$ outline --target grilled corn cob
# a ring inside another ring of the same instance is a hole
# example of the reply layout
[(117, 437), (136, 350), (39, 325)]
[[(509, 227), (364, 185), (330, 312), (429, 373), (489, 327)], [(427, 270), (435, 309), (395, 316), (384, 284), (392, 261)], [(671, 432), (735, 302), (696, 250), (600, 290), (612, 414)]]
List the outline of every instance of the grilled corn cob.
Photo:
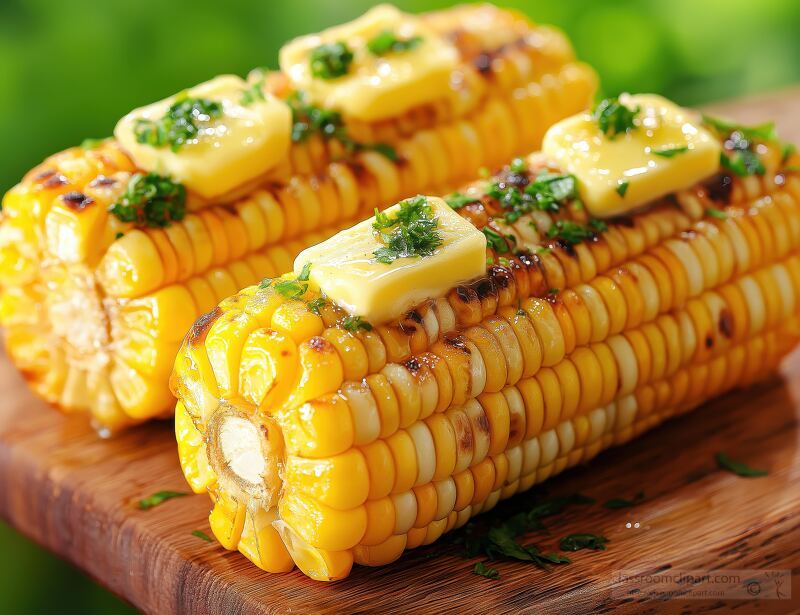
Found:
[[(117, 127), (121, 139), (87, 144), (50, 157), (4, 197), (0, 235), (0, 312), (9, 353), (36, 392), (67, 411), (90, 411), (97, 426), (108, 431), (173, 411), (167, 381), (183, 332), (201, 314), (238, 289), (290, 268), (296, 253), (387, 204), (420, 191), (448, 186), (475, 176), (480, 166), (496, 166), (509, 156), (535, 148), (548, 124), (587, 105), (596, 81), (590, 69), (576, 62), (565, 37), (550, 29), (532, 25), (517, 14), (485, 5), (457, 8), (413, 18), (383, 6), (363, 19), (412, 20), (457, 59), (449, 74), (454, 86), (441, 96), (415, 104), (393, 116), (368, 119), (329, 107), (298, 90), (290, 72), (254, 73), (248, 83), (228, 76), (197, 87), (192, 95), (244, 89), (251, 103), (228, 100), (246, 114), (262, 105), (270, 126), (278, 124), (294, 140), (278, 158), (280, 135), (271, 135), (264, 154), (273, 164), (259, 176), (240, 175), (268, 161), (250, 156), (236, 165), (216, 151), (183, 160), (190, 146), (150, 147), (158, 133), (132, 132), (153, 125), (153, 110), (133, 113)], [(134, 220), (120, 205), (134, 189), (158, 191), (159, 205), (181, 204), (149, 224), (138, 211)], [(175, 173), (171, 180), (145, 173), (163, 168)], [(191, 113), (222, 113), (212, 100), (203, 108)]]
[[(691, 186), (654, 199), (640, 211), (600, 223), (589, 218), (592, 199), (577, 200), (574, 189), (550, 186), (558, 204), (545, 203), (540, 183), (578, 181), (539, 153), (515, 162), (496, 177), (469, 186), (449, 199), (460, 215), (488, 234), (484, 275), (423, 302), (386, 323), (369, 325), (320, 295), (310, 267), (285, 276), (237, 292), (194, 324), (178, 355), (171, 385), (177, 397), (176, 432), (183, 471), (194, 492), (208, 491), (214, 503), (209, 523), (223, 547), (240, 551), (262, 569), (278, 573), (296, 566), (315, 580), (336, 580), (348, 575), (353, 563), (374, 566), (390, 563), (405, 550), (430, 543), (498, 502), (733, 388), (747, 384), (768, 373), (798, 339), (800, 319), (800, 180), (796, 156), (769, 139), (753, 136), (745, 149), (727, 149), (735, 128), (723, 129), (711, 151), (735, 168), (741, 151), (757, 151), (753, 173), (741, 176), (725, 167)], [(540, 200), (528, 211), (513, 210), (523, 192)], [(326, 270), (318, 280), (325, 285), (336, 275)], [(576, 240), (567, 231), (591, 230)]]

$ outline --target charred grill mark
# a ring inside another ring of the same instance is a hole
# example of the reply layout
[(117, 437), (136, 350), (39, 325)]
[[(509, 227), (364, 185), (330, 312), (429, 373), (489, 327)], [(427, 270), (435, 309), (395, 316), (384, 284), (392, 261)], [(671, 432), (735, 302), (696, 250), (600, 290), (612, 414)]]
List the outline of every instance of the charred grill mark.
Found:
[(412, 358), (408, 360), (403, 364), (406, 368), (412, 375), (417, 376), (422, 366), (421, 365), (417, 358), (412, 357)]
[(492, 63), (493, 59), (491, 54), (487, 52), (483, 52), (478, 55), (473, 61), (473, 65), (478, 72), (485, 76), (492, 72)]
[(69, 184), (68, 179), (64, 176), (60, 174), (53, 174), (43, 181), (42, 187), (49, 189), (61, 187)]
[(217, 319), (221, 316), (224, 311), (218, 306), (199, 317), (192, 326), (187, 336), (187, 342), (190, 346), (197, 347), (201, 345), (204, 341), (209, 329)]
[(575, 246), (561, 239), (555, 241), (555, 246), (560, 249), (566, 254), (571, 257), (575, 258), (577, 257), (577, 253), (575, 249)]
[(319, 353), (332, 351), (333, 349), (332, 345), (328, 341), (323, 338), (319, 336), (315, 336), (310, 338), (308, 342), (309, 347), (314, 351)]
[(52, 170), (46, 170), (41, 172), (34, 176), (34, 181), (43, 181), (55, 175), (57, 171), (50, 169)]
[(115, 185), (118, 181), (114, 178), (108, 177), (100, 174), (97, 178), (92, 181), (89, 185), (91, 187), (102, 187)]
[(726, 307), (720, 311), (718, 325), (719, 332), (728, 339), (731, 339), (733, 332), (733, 317), (731, 312)]
[(479, 299), (484, 299), (490, 297), (497, 297), (497, 291), (493, 279), (488, 277), (484, 277), (473, 283), (473, 287), (478, 296)]
[(75, 191), (71, 191), (61, 196), (61, 199), (68, 208), (75, 212), (81, 212), (89, 206), (94, 204), (94, 200), (90, 197), (81, 192)]
[(714, 343), (713, 336), (710, 334), (708, 334), (705, 339), (705, 346), (707, 349), (711, 349), (713, 347)]
[(704, 185), (708, 198), (717, 203), (726, 204), (730, 202), (734, 181), (733, 177), (728, 174), (720, 174), (706, 182)]
[(419, 312), (415, 310), (411, 310), (407, 315), (408, 319), (409, 319), (417, 323), (417, 324), (421, 324), (423, 321), (423, 319)]
[(471, 297), (468, 288), (464, 286), (458, 286), (455, 290), (457, 298), (464, 303), (469, 303)]
[(471, 352), (467, 346), (464, 338), (460, 335), (456, 335), (452, 336), (448, 335), (445, 335), (443, 342), (449, 346), (464, 353), (470, 356)]
[(620, 226), (630, 228), (635, 228), (635, 222), (632, 216), (619, 216), (613, 218), (608, 221), (610, 225)]
[(411, 323), (404, 322), (400, 322), (396, 327), (398, 331), (407, 336), (412, 336), (417, 330), (417, 326)]
[(694, 239), (696, 236), (696, 231), (692, 230), (688, 230), (681, 232), (679, 236), (682, 240), (686, 241), (690, 241)]
[(512, 275), (509, 269), (505, 267), (497, 265), (492, 265), (488, 272), (491, 279), (496, 288), (505, 289), (511, 285), (511, 281)]
[(485, 412), (480, 412), (477, 417), (475, 423), (480, 432), (488, 435), (490, 432), (490, 425), (487, 417)]
[(459, 430), (457, 444), (459, 451), (471, 452), (474, 448), (474, 438), (468, 422), (464, 421), (465, 424), (457, 426), (462, 428)]

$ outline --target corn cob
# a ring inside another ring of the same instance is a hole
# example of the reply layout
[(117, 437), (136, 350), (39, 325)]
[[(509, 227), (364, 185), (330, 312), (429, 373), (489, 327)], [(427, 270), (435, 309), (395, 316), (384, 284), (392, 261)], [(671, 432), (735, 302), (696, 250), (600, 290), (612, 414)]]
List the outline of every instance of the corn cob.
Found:
[[(353, 563), (374, 566), (390, 563), (408, 549), (432, 542), (498, 502), (731, 389), (764, 377), (798, 340), (800, 320), (800, 178), (795, 171), (800, 156), (784, 154), (776, 143), (760, 144), (763, 173), (742, 177), (727, 172), (658, 200), (636, 215), (608, 221), (606, 229), (575, 245), (545, 233), (562, 221), (587, 223), (586, 208), (562, 207), (555, 213), (532, 211), (508, 225), (496, 196), (482, 181), (463, 190), (475, 200), (457, 210), (479, 228), (489, 225), (519, 250), (489, 244), (486, 276), (419, 305), (399, 319), (370, 328), (349, 326), (345, 311), (330, 302), (320, 305), (313, 282), (289, 299), (271, 283), (245, 288), (194, 323), (178, 355), (171, 385), (177, 397), (176, 432), (183, 471), (194, 492), (207, 491), (213, 500), (210, 525), (223, 547), (237, 550), (267, 572), (288, 571), (295, 565), (315, 580), (336, 580), (348, 575)], [(538, 153), (505, 169), (493, 184), (518, 185), (554, 168)]]
[[(488, 7), (463, 7), (423, 16), (434, 30), (454, 42), (460, 58), (458, 96), (418, 106), (397, 117), (368, 122), (345, 116), (341, 120), (351, 143), (385, 143), (398, 154), (395, 160), (369, 148), (350, 152), (338, 136), (331, 138), (315, 132), (293, 143), (282, 161), (264, 176), (210, 200), (188, 190), (185, 216), (160, 229), (122, 221), (108, 212), (134, 178), (144, 173), (114, 139), (69, 150), (48, 158), (5, 196), (0, 226), (0, 312), (9, 353), (36, 392), (67, 411), (90, 411), (98, 428), (114, 431), (128, 424), (173, 412), (167, 381), (182, 334), (197, 317), (240, 288), (288, 269), (297, 253), (384, 205), (423, 190), (446, 187), (475, 176), (481, 166), (496, 166), (511, 155), (535, 148), (548, 124), (587, 105), (596, 83), (590, 68), (575, 62), (569, 43), (556, 31), (532, 25), (517, 14)], [(253, 86), (288, 102), (296, 92), (283, 72), (251, 79)]]

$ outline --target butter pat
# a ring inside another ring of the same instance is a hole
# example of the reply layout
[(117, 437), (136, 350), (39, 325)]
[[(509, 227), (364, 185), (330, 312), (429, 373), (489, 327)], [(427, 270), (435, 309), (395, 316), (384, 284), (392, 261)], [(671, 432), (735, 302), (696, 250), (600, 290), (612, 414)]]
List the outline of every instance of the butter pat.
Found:
[[(416, 106), (438, 100), (451, 94), (450, 79), (459, 61), (458, 51), (453, 45), (423, 23), (418, 17), (403, 13), (389, 5), (379, 5), (352, 22), (328, 29), (318, 34), (296, 38), (280, 50), (280, 66), (296, 89), (306, 92), (313, 103), (342, 112), (344, 115), (368, 122), (395, 117)], [(353, 60), (346, 75), (328, 80), (311, 75), (310, 53), (321, 44), (344, 42), (354, 54)], [(370, 40), (385, 31), (392, 32), (399, 40), (408, 40), (417, 36), (421, 38), (419, 44), (408, 50), (390, 52), (382, 56), (374, 56), (366, 46)]]
[[(634, 121), (635, 127), (627, 133), (611, 138), (603, 134), (591, 114), (587, 112), (566, 119), (551, 127), (544, 137), (542, 149), (545, 155), (567, 172), (577, 176), (581, 198), (589, 212), (595, 217), (607, 217), (628, 213), (647, 203), (672, 192), (686, 188), (718, 171), (721, 147), (717, 139), (700, 125), (692, 113), (659, 96), (653, 95), (622, 95), (619, 100), (629, 108), (641, 107)], [(669, 157), (657, 154), (671, 151), (675, 152)]]
[(246, 105), (241, 104), (243, 92), (252, 87), (239, 77), (226, 74), (188, 90), (188, 97), (209, 99), (222, 105), (222, 115), (203, 124), (198, 138), (181, 146), (177, 152), (173, 152), (169, 144), (157, 147), (137, 142), (135, 131), (138, 119), (159, 121), (175, 101), (175, 96), (132, 111), (117, 124), (114, 135), (139, 168), (168, 176), (207, 199), (217, 197), (267, 172), (287, 155), (291, 137), (291, 110), (286, 104), (268, 93), (264, 93), (264, 100), (257, 99)]
[[(402, 315), (410, 309), (428, 299), (442, 296), (452, 287), (486, 274), (486, 238), (480, 231), (450, 208), (441, 198), (427, 197), (434, 217), (438, 219), (437, 231), (442, 239), (441, 245), (429, 256), (400, 258), (389, 264), (378, 263), (372, 254), (384, 245), (373, 229), (374, 217), (341, 232), (329, 239), (300, 253), (294, 264), (294, 271), (299, 274), (306, 263), (311, 263), (310, 279), (329, 298), (353, 315), (361, 316), (373, 324), (389, 321)], [(385, 211), (391, 217), (400, 209), (398, 204)]]

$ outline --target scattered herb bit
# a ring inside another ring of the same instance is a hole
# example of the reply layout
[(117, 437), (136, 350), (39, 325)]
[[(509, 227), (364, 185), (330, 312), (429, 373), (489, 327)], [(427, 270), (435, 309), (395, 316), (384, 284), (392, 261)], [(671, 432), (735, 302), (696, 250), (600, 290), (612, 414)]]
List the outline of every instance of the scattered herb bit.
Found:
[(723, 140), (723, 151), (720, 156), (720, 163), (722, 167), (741, 177), (753, 175), (762, 175), (767, 171), (754, 148), (755, 142), (759, 141), (768, 142), (778, 142), (774, 123), (770, 122), (759, 125), (748, 127), (710, 116), (703, 115), (703, 123), (716, 132)]
[(517, 310), (516, 315), (518, 316), (525, 317), (527, 316), (527, 312), (522, 308), (521, 307)]
[(274, 282), (273, 289), (287, 299), (298, 299), (305, 294), (308, 287), (307, 283), (300, 283), (299, 278), (294, 280), (288, 279), (284, 279)]
[(671, 158), (677, 155), (688, 152), (689, 150), (688, 146), (679, 146), (681, 147), (666, 148), (658, 150), (654, 150), (651, 152), (652, 154), (666, 158)]
[(382, 56), (392, 52), (403, 52), (416, 48), (422, 41), (422, 37), (416, 36), (406, 39), (401, 39), (394, 33), (390, 30), (384, 30), (367, 42), (367, 48), (374, 56)]
[(520, 158), (514, 158), (508, 168), (514, 173), (520, 174), (527, 172), (527, 167), (524, 159)]
[(201, 530), (195, 530), (191, 532), (192, 536), (199, 538), (207, 542), (213, 542), (213, 539)]
[(613, 498), (605, 502), (603, 506), (608, 509), (619, 509), (632, 507), (640, 503), (644, 500), (645, 496), (644, 492), (639, 491), (632, 499), (618, 498)]
[(576, 245), (584, 241), (594, 239), (598, 233), (606, 231), (608, 226), (600, 220), (592, 219), (586, 226), (579, 223), (565, 220), (556, 220), (547, 232), (547, 237), (553, 239), (558, 239), (569, 245)]
[(620, 102), (618, 98), (613, 97), (604, 99), (598, 103), (593, 112), (593, 119), (597, 122), (600, 129), (609, 139), (615, 139), (618, 135), (627, 133), (636, 127), (634, 120), (641, 110), (639, 106), (632, 109)]
[(552, 252), (552, 248), (544, 246), (538, 246), (536, 252), (538, 254), (548, 254)]
[(490, 175), (490, 171), (487, 167), (483, 166), (478, 169), (478, 173), (479, 177), (484, 178), (488, 178)]
[(109, 211), (121, 221), (141, 224), (151, 227), (168, 227), (172, 222), (182, 220), (185, 214), (186, 190), (181, 184), (173, 182), (168, 178), (151, 172), (147, 174), (136, 173), (130, 178), (125, 191), (121, 196), (118, 201), (110, 206)]
[(259, 289), (265, 289), (269, 287), (273, 281), (272, 278), (264, 278), (259, 284)]
[(314, 314), (319, 316), (321, 308), (327, 305), (327, 300), (323, 297), (318, 297), (308, 302), (307, 305), (308, 310)]
[(481, 202), (477, 198), (469, 196), (459, 192), (455, 192), (445, 197), (444, 200), (452, 209), (457, 210), (469, 204)]
[(800, 172), (800, 166), (791, 165), (783, 167), (783, 171), (788, 172)]
[(551, 212), (557, 212), (563, 203), (577, 197), (577, 181), (573, 175), (551, 173), (547, 171), (541, 171), (534, 180), (529, 183), (522, 190), (518, 185), (510, 184), (503, 180), (494, 181), (486, 188), (486, 194), (497, 200), (505, 210), (504, 218), (507, 223), (512, 224), (522, 216), (535, 210)]
[(789, 157), (797, 151), (795, 144), (791, 143), (783, 143), (781, 148), (782, 152), (781, 160), (781, 164), (783, 164), (787, 161)]
[(553, 295), (558, 294), (558, 292), (561, 290), (558, 288), (554, 287), (547, 290), (549, 295)]
[(385, 245), (372, 253), (376, 261), (385, 264), (389, 264), (400, 258), (422, 257), (431, 255), (443, 242), (441, 234), (437, 232), (438, 222), (426, 197), (419, 195), (400, 202), (399, 210), (392, 216), (376, 210), (373, 228)]
[(510, 235), (504, 235), (486, 226), (481, 229), (487, 240), (487, 246), (499, 254), (509, 253), (510, 251), (508, 242), (514, 238)]
[(605, 537), (601, 535), (589, 534), (570, 534), (560, 540), (560, 549), (564, 551), (577, 551), (582, 549), (601, 550), (605, 550), (605, 545), (609, 540)]
[(310, 65), (312, 76), (327, 80), (334, 79), (347, 74), (354, 57), (353, 53), (345, 42), (339, 41), (332, 43), (325, 43), (313, 49), (310, 55)]
[(728, 217), (727, 213), (719, 209), (715, 208), (705, 208), (705, 214), (710, 217), (722, 220), (726, 220)]
[(745, 138), (749, 140), (770, 141), (777, 141), (778, 137), (775, 128), (774, 122), (768, 122), (754, 126), (746, 126), (704, 114), (702, 118), (703, 123), (712, 129), (721, 136), (726, 136), (733, 132), (738, 132)]
[(204, 126), (213, 120), (221, 117), (223, 110), (221, 103), (209, 99), (189, 97), (187, 92), (178, 95), (163, 117), (157, 120), (153, 120), (141, 118), (136, 121), (134, 128), (134, 132), (137, 142), (155, 147), (162, 147), (169, 145), (174, 153), (179, 151), (182, 146), (196, 141)]
[(624, 198), (629, 186), (629, 181), (625, 180), (618, 180), (618, 184), (616, 190), (616, 191), (620, 197)]
[(187, 496), (190, 493), (165, 490), (157, 492), (146, 498), (139, 500), (137, 507), (141, 510), (147, 510), (157, 506), (165, 502), (170, 499)]
[(309, 281), (311, 266), (312, 268), (312, 263), (307, 261), (302, 268), (300, 274), (297, 278), (298, 281), (305, 282)]
[(394, 161), (399, 160), (394, 148), (385, 143), (365, 144), (357, 142), (348, 135), (341, 116), (338, 112), (322, 108), (309, 103), (302, 92), (294, 92), (285, 100), (292, 110), (292, 142), (302, 142), (314, 134), (319, 134), (325, 139), (334, 138), (341, 142), (347, 152), (351, 153), (368, 150), (375, 151)]
[(356, 333), (360, 330), (371, 331), (373, 328), (371, 324), (360, 316), (346, 316), (341, 321), (342, 327), (346, 330), (352, 333)]
[(85, 139), (81, 142), (80, 147), (85, 150), (91, 150), (97, 148), (110, 139), (110, 136), (105, 138), (89, 138)]
[(124, 235), (125, 234), (121, 232), (117, 232), (115, 236), (115, 240), (118, 239), (122, 238)]
[(715, 459), (719, 468), (733, 473), (742, 477), (760, 477), (768, 475), (768, 471), (761, 469), (755, 469), (744, 463), (731, 459), (728, 455), (723, 452), (719, 452), (715, 455)]
[(263, 78), (253, 83), (250, 87), (242, 91), (242, 94), (240, 98), (240, 105), (247, 106), (258, 101), (265, 101), (266, 99), (263, 89), (264, 84), (264, 80)]
[(474, 565), (472, 573), (477, 575), (485, 577), (489, 579), (496, 580), (500, 579), (500, 573), (494, 568), (488, 567), (482, 562), (478, 562)]

